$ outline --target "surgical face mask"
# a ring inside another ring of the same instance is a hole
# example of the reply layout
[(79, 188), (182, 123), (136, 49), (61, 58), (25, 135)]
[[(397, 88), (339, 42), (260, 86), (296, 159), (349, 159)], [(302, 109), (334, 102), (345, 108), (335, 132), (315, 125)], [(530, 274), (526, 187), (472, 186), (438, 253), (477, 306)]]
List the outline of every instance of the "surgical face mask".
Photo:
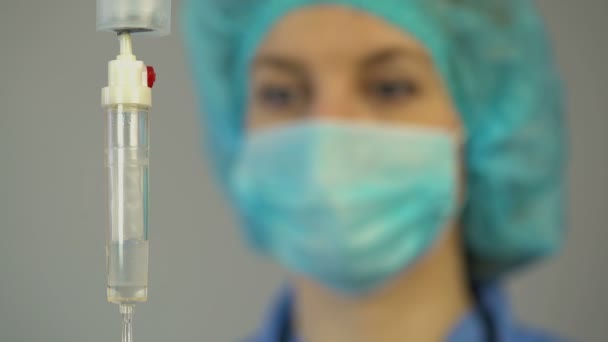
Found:
[(309, 121), (252, 133), (245, 141), (230, 178), (232, 194), (244, 219), (246, 234), (256, 248), (270, 255), (292, 271), (309, 277), (333, 289), (350, 294), (361, 294), (377, 288), (403, 271), (431, 248), (455, 213), (456, 203), (458, 143), (453, 134), (441, 129), (405, 126), (389, 126), (378, 124), (317, 121)]

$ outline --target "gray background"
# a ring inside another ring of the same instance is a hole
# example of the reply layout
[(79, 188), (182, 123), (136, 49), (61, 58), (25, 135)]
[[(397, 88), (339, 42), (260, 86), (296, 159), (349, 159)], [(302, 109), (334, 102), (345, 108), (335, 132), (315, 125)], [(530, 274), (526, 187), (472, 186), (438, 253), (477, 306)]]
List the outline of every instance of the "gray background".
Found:
[[(95, 2), (78, 0), (1, 0), (0, 11), (0, 341), (119, 341), (119, 316), (117, 307), (105, 302), (103, 122), (98, 93), (106, 81), (106, 62), (117, 54), (117, 41), (109, 34), (95, 32)], [(136, 308), (136, 341), (233, 341), (251, 331), (258, 322), (269, 297), (282, 278), (279, 269), (250, 255), (242, 246), (231, 215), (217, 192), (199, 149), (199, 131), (195, 116), (195, 101), (178, 33), (176, 29), (170, 38), (135, 40), (135, 54), (156, 69), (160, 77), (155, 90), (151, 132), (152, 152), (150, 221), (151, 235), (150, 301)], [(555, 39), (559, 62), (569, 86), (572, 163), (570, 168), (571, 204), (569, 209), (570, 231), (567, 247), (560, 256), (514, 279), (510, 285), (515, 307), (524, 319), (582, 341), (608, 341), (607, 257), (608, 185), (608, 134), (608, 94), (606, 90), (608, 51), (606, 44), (608, 0), (539, 1)]]

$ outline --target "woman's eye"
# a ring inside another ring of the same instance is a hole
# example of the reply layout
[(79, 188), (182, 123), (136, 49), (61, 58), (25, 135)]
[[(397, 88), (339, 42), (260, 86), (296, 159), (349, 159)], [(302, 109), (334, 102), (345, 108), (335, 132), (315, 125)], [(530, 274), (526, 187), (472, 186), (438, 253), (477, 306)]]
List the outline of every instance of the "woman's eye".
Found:
[(298, 99), (298, 95), (296, 91), (292, 88), (284, 86), (265, 86), (260, 89), (258, 95), (258, 99), (263, 105), (274, 108), (286, 108), (293, 105)]
[(412, 95), (416, 93), (417, 89), (415, 84), (409, 81), (381, 81), (377, 82), (373, 82), (370, 88), (371, 94), (375, 99), (383, 101), (396, 101)]

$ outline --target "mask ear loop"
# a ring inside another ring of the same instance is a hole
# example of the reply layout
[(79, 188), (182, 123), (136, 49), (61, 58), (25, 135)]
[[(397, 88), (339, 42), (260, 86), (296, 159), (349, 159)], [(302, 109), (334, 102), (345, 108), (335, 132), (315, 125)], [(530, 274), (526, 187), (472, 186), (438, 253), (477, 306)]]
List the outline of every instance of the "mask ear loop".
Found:
[(466, 148), (469, 141), (467, 131), (463, 126), (454, 136), (454, 141), (456, 148), (455, 154), (457, 159), (456, 163), (457, 163), (456, 171), (457, 173), (456, 178), (458, 182), (457, 201), (458, 205), (456, 211), (458, 219), (460, 222), (468, 201), (468, 193), (467, 180), (468, 182), (467, 161)]
[[(456, 132), (441, 128), (440, 130), (446, 133), (452, 141), (452, 154), (454, 161), (454, 185), (456, 190), (454, 192), (454, 205), (451, 216), (445, 225), (450, 228), (445, 230), (439, 235), (438, 240), (446, 238), (449, 230), (455, 229), (460, 230), (460, 239), (462, 244), (465, 263), (465, 267), (469, 265), (468, 261), (469, 257), (466, 251), (466, 245), (464, 242), (464, 227), (462, 224), (462, 217), (468, 201), (467, 197), (468, 195), (466, 183), (466, 149), (467, 135), (462, 128)], [(410, 129), (421, 130), (432, 130), (436, 132), (437, 128), (421, 126), (411, 126)], [(469, 275), (468, 267), (466, 271)]]

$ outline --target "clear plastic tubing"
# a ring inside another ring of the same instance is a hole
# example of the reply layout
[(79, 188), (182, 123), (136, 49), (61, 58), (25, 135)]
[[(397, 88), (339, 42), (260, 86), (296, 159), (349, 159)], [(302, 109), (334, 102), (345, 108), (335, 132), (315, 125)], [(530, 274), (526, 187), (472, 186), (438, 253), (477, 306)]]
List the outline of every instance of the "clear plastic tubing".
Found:
[(120, 307), (120, 311), (123, 319), (122, 326), (122, 342), (133, 342), (132, 325), (133, 305), (121, 304)]

